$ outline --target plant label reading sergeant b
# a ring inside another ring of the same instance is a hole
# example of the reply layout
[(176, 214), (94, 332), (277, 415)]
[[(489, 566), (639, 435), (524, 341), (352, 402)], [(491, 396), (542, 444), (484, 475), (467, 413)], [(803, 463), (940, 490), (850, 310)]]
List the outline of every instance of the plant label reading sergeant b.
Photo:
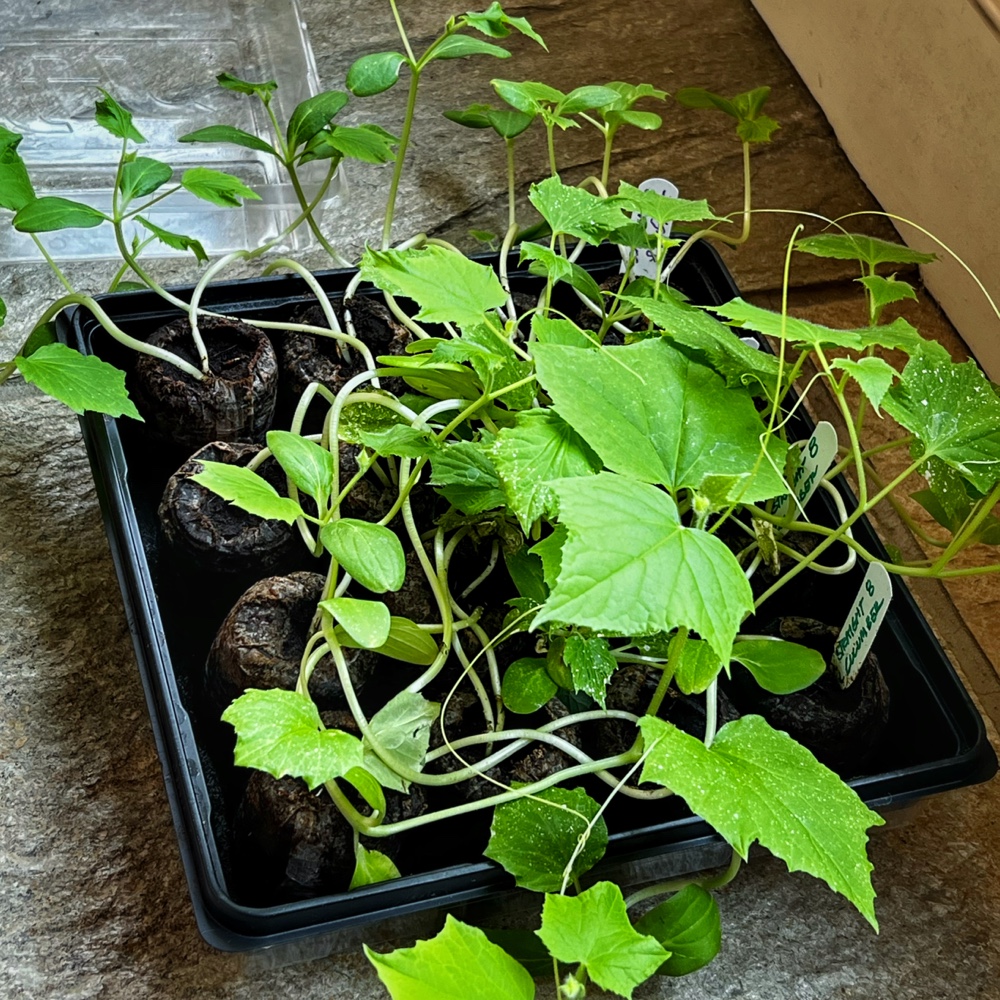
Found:
[[(800, 508), (804, 508), (806, 504), (818, 487), (824, 474), (828, 470), (837, 454), (838, 440), (835, 428), (827, 421), (822, 421), (816, 425), (812, 434), (802, 447), (800, 464), (796, 468), (790, 484)], [(775, 502), (775, 513), (784, 517), (791, 499), (787, 496)]]
[[(632, 273), (632, 277), (647, 277), (655, 280), (657, 272), (657, 254), (654, 248), (636, 249), (636, 259)], [(661, 178), (651, 178), (641, 182), (638, 186), (639, 191), (652, 191), (660, 195), (671, 198), (678, 197), (678, 188), (671, 181)], [(642, 215), (645, 220), (647, 233), (656, 234), (658, 230), (658, 222)], [(659, 231), (664, 240), (670, 238), (672, 223), (666, 222)], [(620, 272), (624, 274), (627, 264), (627, 257), (622, 261)], [(640, 222), (640, 215), (635, 211), (632, 215), (633, 221)]]
[(846, 689), (858, 675), (887, 612), (892, 595), (892, 584), (888, 573), (884, 566), (873, 563), (869, 567), (862, 584), (835, 643), (832, 663), (838, 675), (842, 687)]

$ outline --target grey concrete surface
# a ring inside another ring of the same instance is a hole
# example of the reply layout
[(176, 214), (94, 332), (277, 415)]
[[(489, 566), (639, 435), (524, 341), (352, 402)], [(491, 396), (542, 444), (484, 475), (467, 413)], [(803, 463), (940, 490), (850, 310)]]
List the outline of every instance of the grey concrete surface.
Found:
[[(0, 997), (4, 1000), (183, 1000), (200, 997), (222, 1000), (347, 1000), (385, 996), (352, 938), (342, 942), (346, 953), (288, 968), (214, 951), (197, 935), (122, 605), (76, 418), (20, 383), (0, 387)], [(785, 874), (783, 864), (762, 854), (719, 896), (725, 928), (724, 952), (710, 968), (684, 980), (651, 983), (636, 990), (636, 1000), (989, 1000), (1000, 997), (1000, 825), (1000, 782), (934, 797), (895, 825), (875, 832), (871, 846), (882, 931), (877, 937), (851, 907), (809, 876)], [(874, 207), (821, 116), (745, 0), (709, 0), (703, 3), (594, 0), (585, 4), (540, 0), (508, 9), (529, 16), (550, 42), (551, 57), (517, 39), (515, 59), (501, 65), (467, 62), (429, 72), (411, 176), (404, 186), (397, 235), (425, 229), (468, 243), (466, 228), (496, 228), (504, 213), (501, 151), (483, 136), (463, 134), (436, 114), (440, 109), (489, 98), (485, 82), (496, 73), (563, 86), (618, 78), (647, 79), (670, 90), (692, 83), (731, 93), (764, 83), (774, 86), (774, 113), (785, 126), (753, 162), (758, 203), (837, 213)], [(739, 152), (707, 118), (670, 108), (664, 134), (623, 133), (622, 173), (633, 182), (653, 173), (675, 177), (685, 195), (707, 196), (718, 210), (734, 209), (739, 200)], [(302, 0), (322, 78), (337, 87), (353, 56), (394, 44), (384, 5), (361, 0)], [(0, 333), (0, 355), (6, 357), (56, 286), (42, 266), (0, 267), (0, 293), (11, 307), (10, 321)], [(773, 288), (790, 226), (762, 216), (758, 239), (729, 259), (745, 289)], [(353, 212), (330, 221), (348, 249), (375, 233), (385, 169), (352, 171)], [(413, 0), (402, 7), (417, 39), (429, 36), (452, 8), (438, 0)], [(595, 151), (576, 133), (559, 137), (574, 181), (593, 171)], [(802, 286), (850, 278), (834, 261), (802, 264), (793, 277)], [(399, 93), (368, 101), (355, 120), (399, 121)], [(530, 144), (518, 177), (520, 196), (543, 170), (540, 148)], [(73, 281), (98, 288), (106, 270), (96, 264), (73, 267)], [(162, 275), (181, 279), (196, 272), (185, 263), (161, 265)], [(408, 932), (425, 933), (427, 920), (415, 917)]]

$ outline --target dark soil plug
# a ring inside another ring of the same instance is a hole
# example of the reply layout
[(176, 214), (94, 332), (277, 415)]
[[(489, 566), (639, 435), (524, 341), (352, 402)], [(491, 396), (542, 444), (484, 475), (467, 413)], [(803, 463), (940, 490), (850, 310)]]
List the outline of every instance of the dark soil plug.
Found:
[[(203, 469), (201, 462), (210, 461), (245, 467), (261, 449), (257, 444), (217, 442), (202, 447), (169, 479), (158, 509), (158, 514), (165, 538), (192, 570), (200, 569), (228, 573), (242, 572), (254, 569), (266, 572), (278, 565), (291, 551), (294, 541), (292, 526), (278, 520), (266, 520), (246, 512), (189, 478)], [(273, 459), (267, 459), (258, 472), (280, 492), (285, 493), (285, 475)]]
[[(321, 597), (324, 581), (322, 575), (306, 572), (296, 572), (285, 576), (270, 577), (256, 583), (244, 593), (223, 623), (211, 647), (206, 668), (206, 692), (215, 705), (224, 707), (248, 688), (266, 689), (279, 688), (294, 689), (317, 603)], [(346, 703), (334, 660), (328, 655), (322, 659), (313, 672), (309, 688), (312, 698), (321, 709), (343, 708)], [(360, 690), (373, 672), (379, 655), (366, 650), (343, 649), (355, 690)]]
[[(200, 323), (209, 357), (210, 374), (200, 381), (159, 359), (141, 353), (136, 361), (133, 397), (146, 422), (147, 429), (154, 438), (192, 451), (211, 441), (261, 442), (270, 424), (277, 396), (278, 366), (276, 354), (267, 336), (252, 326), (234, 320), (206, 318)], [(168, 349), (193, 364), (198, 364), (188, 320), (179, 319), (157, 330), (149, 339), (149, 343)]]

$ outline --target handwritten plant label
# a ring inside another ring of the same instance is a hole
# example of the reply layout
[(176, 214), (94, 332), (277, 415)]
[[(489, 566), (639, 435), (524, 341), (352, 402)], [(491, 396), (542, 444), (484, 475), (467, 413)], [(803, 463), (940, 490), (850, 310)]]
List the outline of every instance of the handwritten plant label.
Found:
[[(632, 271), (633, 277), (647, 277), (655, 280), (657, 272), (657, 257), (655, 248), (640, 248), (636, 251), (636, 261)], [(637, 188), (642, 191), (651, 191), (670, 198), (677, 198), (679, 189), (670, 181), (662, 178), (651, 178), (641, 182)], [(664, 223), (661, 229), (653, 219), (643, 216), (646, 222), (646, 233), (656, 234), (658, 230), (664, 239), (670, 238), (672, 223)], [(619, 272), (624, 274), (627, 264), (627, 254), (623, 259)], [(640, 221), (640, 213), (632, 212), (632, 222)]]
[[(801, 461), (795, 471), (791, 484), (792, 489), (800, 507), (804, 507), (818, 487), (822, 477), (830, 467), (837, 453), (838, 443), (837, 434), (832, 424), (822, 420), (802, 447)], [(775, 502), (774, 512), (779, 516), (783, 516), (787, 513), (791, 498), (787, 495)]]
[(837, 672), (842, 687), (846, 689), (855, 679), (861, 668), (887, 612), (892, 595), (892, 584), (887, 570), (881, 564), (871, 564), (868, 569), (861, 587), (835, 643), (832, 664)]

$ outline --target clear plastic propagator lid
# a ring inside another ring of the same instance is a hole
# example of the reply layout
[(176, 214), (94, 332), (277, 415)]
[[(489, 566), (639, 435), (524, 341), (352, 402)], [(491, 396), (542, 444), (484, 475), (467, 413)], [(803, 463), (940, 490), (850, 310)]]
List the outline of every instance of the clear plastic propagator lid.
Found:
[[(94, 108), (102, 87), (132, 112), (135, 125), (148, 140), (139, 153), (172, 164), (178, 173), (191, 166), (206, 166), (234, 174), (262, 197), (239, 208), (222, 208), (180, 190), (145, 213), (156, 226), (199, 239), (210, 254), (255, 247), (279, 234), (300, 212), (285, 170), (268, 154), (233, 145), (177, 142), (180, 136), (208, 125), (229, 124), (271, 141), (269, 119), (260, 100), (219, 88), (215, 77), (224, 70), (244, 79), (278, 81), (272, 105), (282, 125), (296, 105), (321, 89), (306, 30), (296, 0), (8, 0), (0, 9), (0, 124), (24, 136), (19, 148), (38, 194), (55, 194), (109, 211), (121, 141), (94, 123)], [(58, 260), (117, 257), (113, 230), (107, 224), (91, 229), (65, 230), (44, 235), (45, 248)], [(39, 260), (31, 238), (0, 225), (0, 260)], [(311, 239), (304, 225), (283, 241), (283, 250), (302, 250)], [(314, 163), (302, 172), (304, 181), (318, 182), (327, 172), (324, 163)], [(143, 255), (176, 254), (155, 240)], [(330, 187), (326, 205), (343, 189), (339, 175)]]

